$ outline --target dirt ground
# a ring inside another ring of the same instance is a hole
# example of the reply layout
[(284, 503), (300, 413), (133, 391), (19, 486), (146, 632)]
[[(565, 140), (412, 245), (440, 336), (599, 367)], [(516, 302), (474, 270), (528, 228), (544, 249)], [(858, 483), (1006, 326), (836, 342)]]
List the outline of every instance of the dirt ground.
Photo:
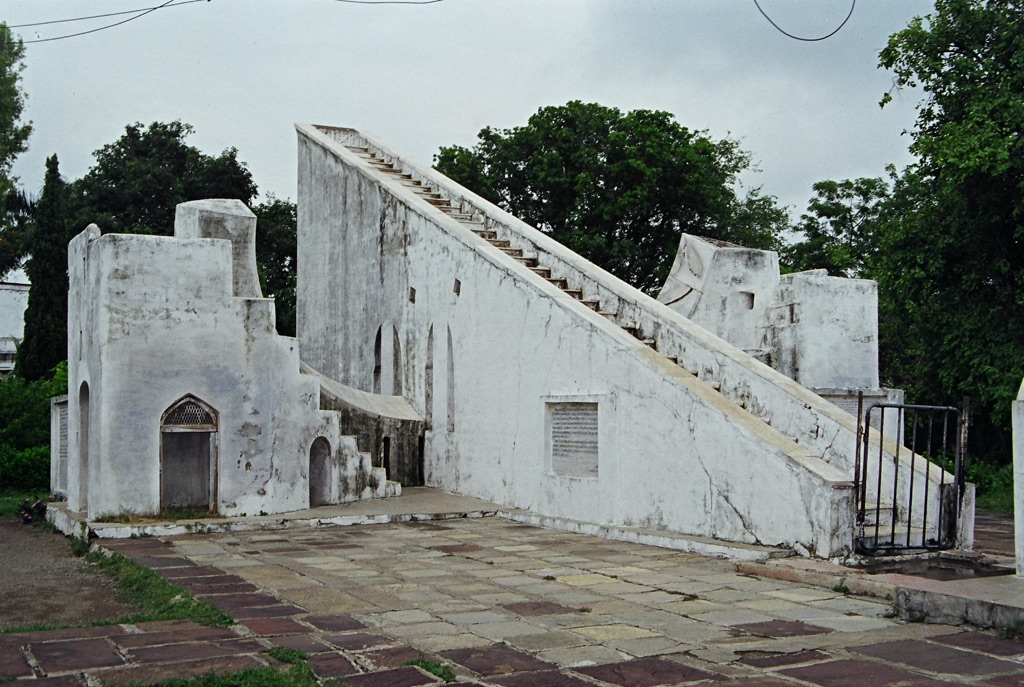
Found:
[(83, 625), (96, 620), (113, 619), (133, 612), (132, 607), (114, 601), (115, 589), (107, 577), (82, 571), (83, 560), (72, 556), (66, 538), (59, 534), (46, 533), (37, 527), (25, 525), (13, 517), (0, 518), (0, 629), (40, 624)]

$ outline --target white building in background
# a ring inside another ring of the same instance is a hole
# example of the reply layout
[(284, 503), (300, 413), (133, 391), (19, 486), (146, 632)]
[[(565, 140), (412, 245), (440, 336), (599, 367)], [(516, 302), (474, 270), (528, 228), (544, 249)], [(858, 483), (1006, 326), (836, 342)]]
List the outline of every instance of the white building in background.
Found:
[(0, 283), (0, 378), (8, 375), (14, 370), (16, 347), (24, 337), (24, 315), (28, 303), (29, 281), (23, 270), (17, 269), (4, 276)]

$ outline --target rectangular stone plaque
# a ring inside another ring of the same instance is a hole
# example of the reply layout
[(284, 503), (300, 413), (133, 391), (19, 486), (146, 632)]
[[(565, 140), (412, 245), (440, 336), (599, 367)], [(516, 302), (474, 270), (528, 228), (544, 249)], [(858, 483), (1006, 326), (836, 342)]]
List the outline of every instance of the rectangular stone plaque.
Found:
[(559, 402), (548, 404), (552, 471), (556, 474), (565, 476), (597, 478), (598, 474), (598, 404), (593, 402)]

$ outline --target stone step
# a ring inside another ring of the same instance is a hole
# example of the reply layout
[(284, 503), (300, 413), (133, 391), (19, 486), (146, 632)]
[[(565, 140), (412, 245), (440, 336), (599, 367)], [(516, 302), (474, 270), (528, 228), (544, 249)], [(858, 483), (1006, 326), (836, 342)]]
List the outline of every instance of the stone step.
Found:
[(578, 300), (582, 300), (583, 292), (579, 289), (572, 289), (564, 288), (563, 290), (565, 293)]

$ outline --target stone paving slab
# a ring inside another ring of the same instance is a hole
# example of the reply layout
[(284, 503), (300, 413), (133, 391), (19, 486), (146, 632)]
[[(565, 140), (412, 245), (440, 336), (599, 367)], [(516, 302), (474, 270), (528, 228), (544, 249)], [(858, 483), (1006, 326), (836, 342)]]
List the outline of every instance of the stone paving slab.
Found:
[(757, 578), (736, 570), (736, 563), (675, 551), (548, 530), (492, 517), (292, 531), (288, 533), (233, 532), (111, 542), (111, 549), (150, 563), (165, 577), (187, 584), (196, 595), (230, 611), (240, 624), (228, 629), (203, 628), (183, 621), (0, 636), (0, 677), (39, 686), (54, 678), (84, 687), (77, 675), (114, 684), (214, 666), (273, 666), (265, 651), (275, 645), (305, 650), (320, 676), (341, 677), (352, 687), (438, 685), (436, 677), (402, 664), (420, 655), (453, 666), (459, 683), (493, 687), (669, 685), (919, 687), (956, 684), (996, 687), (1024, 684), (1024, 642), (1000, 639), (994, 633), (940, 625), (908, 624), (888, 616), (889, 605), (797, 581)]
[(31, 652), (44, 673), (56, 673), (77, 670), (122, 665), (126, 663), (107, 639), (95, 638), (51, 642), (31, 645)]

